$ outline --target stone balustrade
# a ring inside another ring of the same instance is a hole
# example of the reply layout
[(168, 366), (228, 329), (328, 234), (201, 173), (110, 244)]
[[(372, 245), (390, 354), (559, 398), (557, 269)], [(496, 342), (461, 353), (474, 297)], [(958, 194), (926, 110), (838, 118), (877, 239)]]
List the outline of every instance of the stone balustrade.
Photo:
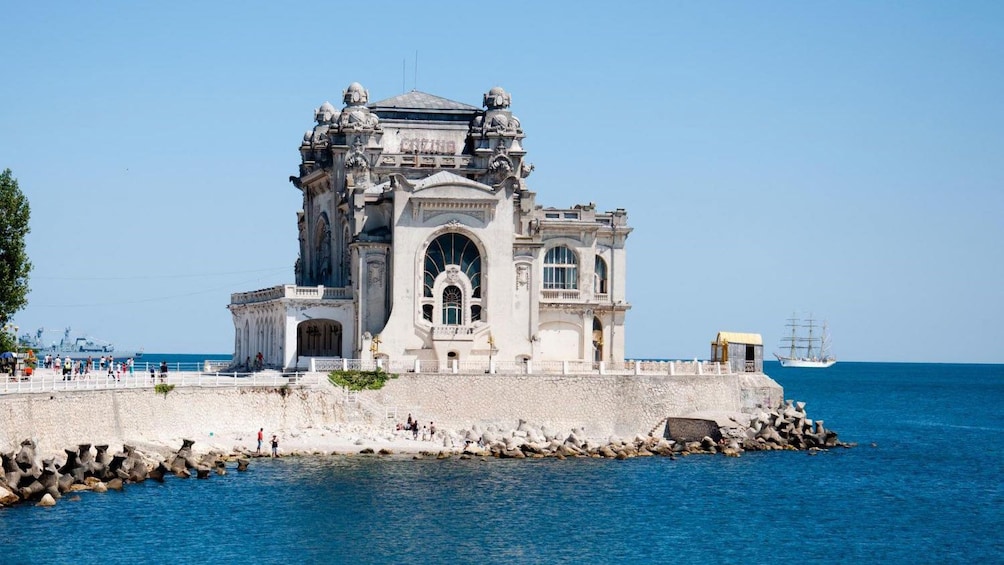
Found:
[(277, 285), (266, 289), (231, 294), (231, 304), (250, 304), (270, 301), (283, 298), (327, 300), (335, 300), (352, 299), (352, 289), (320, 286)]

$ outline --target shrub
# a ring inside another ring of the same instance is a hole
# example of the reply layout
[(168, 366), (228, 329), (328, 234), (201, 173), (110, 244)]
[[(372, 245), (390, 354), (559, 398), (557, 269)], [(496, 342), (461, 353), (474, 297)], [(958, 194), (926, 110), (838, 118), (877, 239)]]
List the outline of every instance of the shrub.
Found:
[(388, 379), (398, 377), (398, 375), (385, 372), (381, 368), (373, 371), (349, 370), (343, 371), (339, 370), (330, 372), (328, 376), (330, 381), (337, 386), (345, 387), (352, 391), (371, 390), (377, 390), (382, 388)]
[(162, 394), (166, 397), (168, 393), (174, 389), (176, 385), (162, 384), (155, 384), (155, 393)]

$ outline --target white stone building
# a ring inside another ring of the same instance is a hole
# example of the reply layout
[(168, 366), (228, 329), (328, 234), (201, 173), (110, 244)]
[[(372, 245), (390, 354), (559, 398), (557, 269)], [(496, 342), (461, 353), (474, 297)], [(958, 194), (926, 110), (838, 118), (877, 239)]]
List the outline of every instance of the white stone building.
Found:
[(497, 86), (484, 95), (483, 109), (416, 91), (368, 104), (368, 92), (355, 82), (343, 93), (345, 106), (340, 112), (327, 102), (316, 110), (316, 126), (303, 136), (299, 174), (289, 179), (303, 193), (303, 209), (297, 214), (300, 250), (295, 269), (295, 284), (233, 294), (229, 306), (235, 325), (235, 363), (239, 364), (261, 352), (266, 366), (281, 368), (305, 367), (311, 358), (390, 359), (397, 361), (546, 361), (565, 360), (619, 362), (624, 358), (626, 298), (626, 239), (630, 231), (624, 209), (599, 214), (592, 203), (564, 208), (542, 208), (525, 182), (534, 167), (525, 161), (523, 126), (509, 110), (510, 95)]

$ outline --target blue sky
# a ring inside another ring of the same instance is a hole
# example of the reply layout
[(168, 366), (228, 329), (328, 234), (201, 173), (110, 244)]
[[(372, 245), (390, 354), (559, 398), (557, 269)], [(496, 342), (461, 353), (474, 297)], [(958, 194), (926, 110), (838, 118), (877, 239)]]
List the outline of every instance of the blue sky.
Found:
[(561, 207), (594, 201), (600, 210), (627, 209), (630, 223), (628, 357), (705, 358), (717, 330), (760, 332), (773, 352), (793, 311), (828, 319), (838, 359), (869, 361), (1004, 362), (1004, 18), (1004, 5), (994, 2), (529, 3), (104, 3), (48, 2), (5, 6), (0, 47), (0, 167), (11, 167), (32, 206), (30, 305), (14, 318), (22, 328), (71, 326), (99, 338), (156, 352), (230, 352), (233, 340), (229, 293), (292, 282), (300, 194), (286, 181), (299, 165), (298, 144), (318, 105), (327, 99), (339, 107), (343, 88), (358, 80), (376, 101), (416, 88), (476, 106), (490, 86), (501, 85), (513, 95), (512, 110), (523, 122), (538, 204)]

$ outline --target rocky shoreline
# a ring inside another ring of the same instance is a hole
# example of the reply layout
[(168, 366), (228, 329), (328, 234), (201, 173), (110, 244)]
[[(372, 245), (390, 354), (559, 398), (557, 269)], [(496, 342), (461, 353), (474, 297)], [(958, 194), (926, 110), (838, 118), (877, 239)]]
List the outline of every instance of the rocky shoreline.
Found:
[(38, 454), (35, 440), (23, 440), (19, 452), (1, 453), (3, 474), (0, 478), (0, 508), (25, 503), (34, 503), (38, 506), (54, 506), (64, 495), (84, 491), (105, 492), (109, 490), (122, 490), (125, 484), (142, 482), (148, 479), (161, 482), (169, 475), (181, 478), (195, 477), (205, 480), (213, 474), (226, 475), (228, 462), (236, 462), (236, 471), (247, 471), (249, 459), (212, 452), (196, 457), (192, 449), (194, 441), (185, 439), (181, 448), (165, 458), (155, 453), (144, 453), (129, 445), (124, 445), (121, 452), (109, 453), (107, 445), (97, 445), (81, 444), (75, 449), (65, 449), (66, 456), (63, 464), (57, 464), (54, 457), (44, 459)]
[[(582, 427), (563, 432), (520, 419), (514, 428), (496, 425), (474, 426), (456, 431), (441, 430), (425, 436), (423, 441), (404, 441), (412, 432), (396, 431), (382, 437), (353, 437), (336, 450), (321, 449), (321, 438), (300, 437), (295, 448), (282, 456), (370, 455), (375, 456), (410, 456), (414, 459), (457, 459), (600, 458), (622, 460), (636, 457), (661, 456), (673, 459), (698, 454), (720, 454), (734, 458), (751, 451), (803, 450), (813, 454), (833, 448), (850, 448), (857, 444), (840, 442), (837, 432), (825, 428), (823, 420), (811, 420), (805, 412), (805, 403), (788, 401), (777, 409), (743, 417), (730, 416), (712, 424), (708, 434), (698, 438), (675, 437), (668, 418), (658, 423), (647, 436), (638, 435), (631, 439), (610, 436), (602, 440), (590, 437)], [(142, 451), (126, 443), (120, 452), (110, 453), (108, 445), (79, 444), (75, 449), (65, 449), (65, 458), (41, 457), (33, 440), (24, 440), (17, 452), (1, 453), (4, 474), (0, 478), (0, 507), (29, 503), (50, 507), (65, 494), (89, 490), (97, 492), (122, 489), (123, 485), (147, 480), (164, 481), (166, 476), (208, 478), (213, 474), (226, 474), (228, 465), (235, 463), (237, 471), (246, 471), (251, 458), (264, 456), (237, 444), (228, 452), (215, 448), (200, 455), (193, 452), (194, 440), (183, 439), (181, 448), (176, 451), (153, 449)]]

